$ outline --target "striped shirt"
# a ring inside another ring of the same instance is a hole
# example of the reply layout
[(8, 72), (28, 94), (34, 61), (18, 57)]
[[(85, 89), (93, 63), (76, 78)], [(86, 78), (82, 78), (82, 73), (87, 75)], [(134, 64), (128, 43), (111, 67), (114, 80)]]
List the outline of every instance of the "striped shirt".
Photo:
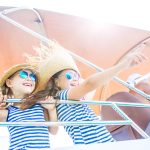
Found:
[[(29, 148), (50, 148), (49, 135), (48, 127), (46, 126), (9, 126), (8, 128), (10, 135), (10, 145), (9, 150), (25, 150)], [(41, 122), (45, 121), (43, 109), (40, 104), (36, 104), (30, 108), (25, 110), (21, 110), (18, 108), (14, 106), (9, 106), (8, 109), (8, 113), (7, 122)]]
[[(111, 135), (108, 131), (105, 126), (101, 125), (91, 125), (87, 126), (64, 126), (64, 127), (66, 131), (70, 136), (75, 144), (85, 144), (98, 143), (113, 142), (114, 140)], [(80, 105), (82, 104), (60, 104), (57, 106), (58, 118), (61, 121), (95, 121), (99, 120), (99, 119), (93, 111), (93, 110), (89, 108), (86, 104)], [(68, 90), (61, 90), (58, 95), (60, 100), (67, 100), (68, 98)]]

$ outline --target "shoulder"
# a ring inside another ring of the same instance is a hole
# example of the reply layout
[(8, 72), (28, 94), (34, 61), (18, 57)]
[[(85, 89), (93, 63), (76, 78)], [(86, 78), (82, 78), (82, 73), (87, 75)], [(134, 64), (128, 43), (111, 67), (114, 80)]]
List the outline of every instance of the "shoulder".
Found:
[(64, 90), (62, 90), (58, 92), (57, 96), (58, 96), (60, 100), (67, 100), (68, 98), (68, 91), (70, 90), (66, 89)]
[(43, 108), (42, 104), (38, 103), (36, 103), (36, 104), (29, 108), (28, 111), (41, 111), (42, 109), (42, 112), (44, 108)]

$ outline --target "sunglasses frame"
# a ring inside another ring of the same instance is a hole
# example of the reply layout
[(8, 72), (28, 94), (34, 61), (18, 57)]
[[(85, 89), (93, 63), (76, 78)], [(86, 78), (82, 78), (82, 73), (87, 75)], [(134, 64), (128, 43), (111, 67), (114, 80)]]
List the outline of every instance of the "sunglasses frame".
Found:
[(26, 79), (28, 77), (33, 81), (37, 81), (37, 78), (35, 74), (33, 73), (28, 73), (27, 71), (21, 70), (20, 72), (19, 70), (19, 75), (22, 79)]
[[(65, 73), (65, 75), (66, 79), (71, 80), (76, 79), (74, 80), (79, 80), (80, 79), (80, 75), (77, 73), (69, 72), (69, 71)], [(70, 75), (70, 79), (69, 77)], [(76, 75), (75, 76), (75, 74), (76, 74)]]

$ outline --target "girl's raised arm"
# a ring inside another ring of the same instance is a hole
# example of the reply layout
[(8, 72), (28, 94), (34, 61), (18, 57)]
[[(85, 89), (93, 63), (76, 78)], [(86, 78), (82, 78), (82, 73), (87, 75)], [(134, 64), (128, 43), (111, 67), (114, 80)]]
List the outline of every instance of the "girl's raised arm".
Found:
[(133, 51), (135, 52), (131, 52), (126, 55), (115, 65), (113, 67), (109, 68), (103, 72), (95, 73), (97, 74), (92, 75), (89, 77), (83, 82), (79, 85), (75, 87), (70, 89), (68, 92), (68, 99), (73, 99), (78, 100), (82, 98), (85, 95), (91, 91), (95, 89), (99, 86), (101, 86), (105, 84), (105, 83), (109, 81), (121, 71), (125, 69), (127, 69), (133, 67), (142, 63), (148, 59), (139, 51)]

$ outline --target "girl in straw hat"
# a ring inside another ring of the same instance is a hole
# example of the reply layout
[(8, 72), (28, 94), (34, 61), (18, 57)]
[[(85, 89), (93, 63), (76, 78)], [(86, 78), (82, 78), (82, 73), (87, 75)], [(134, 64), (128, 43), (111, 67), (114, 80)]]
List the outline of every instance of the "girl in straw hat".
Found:
[[(39, 78), (38, 73), (35, 74), (35, 69), (29, 65), (27, 64), (19, 64), (21, 65), (16, 65), (9, 69), (3, 76), (0, 81), (1, 92), (0, 95), (0, 102), (4, 101), (4, 95), (10, 98), (13, 98), (22, 99), (28, 96), (36, 90), (38, 90)], [(10, 150), (18, 149), (21, 150), (29, 148), (50, 148), (49, 137), (48, 127), (44, 126), (9, 126), (8, 128), (10, 135)], [(15, 122), (34, 122), (45, 121), (44, 111), (47, 110), (48, 113), (51, 120), (56, 121), (57, 119), (56, 111), (55, 109), (51, 109), (51, 106), (44, 106), (43, 104), (43, 108), (40, 104), (35, 104), (30, 108), (23, 111), (20, 109), (21, 105), (21, 103), (15, 103), (11, 105), (10, 105), (5, 108), (1, 105), (0, 121)], [(50, 127), (49, 129), (51, 133), (55, 134), (57, 130), (57, 127)]]
[[(39, 69), (41, 76), (41, 85), (39, 86), (42, 91), (35, 94), (36, 98), (40, 97), (52, 96), (57, 99), (67, 101), (67, 99), (76, 100), (83, 100), (85, 95), (93, 90), (109, 81), (114, 76), (118, 74), (121, 70), (129, 68), (134, 66), (143, 62), (146, 58), (142, 53), (138, 52), (132, 52), (128, 54), (123, 58), (114, 66), (102, 72), (97, 73), (92, 75), (86, 79), (80, 84), (80, 74), (78, 69), (74, 61), (71, 56), (62, 50), (60, 46), (56, 44), (51, 46), (50, 48), (43, 46), (37, 50), (39, 53), (40, 58), (35, 56), (36, 57), (29, 57), (28, 61), (30, 62), (34, 61), (34, 62), (38, 63)], [(74, 144), (87, 144), (96, 143), (113, 142), (114, 140), (104, 125), (90, 125), (88, 126), (63, 126), (73, 140)], [(100, 120), (93, 111), (86, 104), (82, 105), (78, 104), (74, 105), (70, 104), (57, 104), (57, 109), (58, 119), (61, 121), (95, 121)], [(41, 89), (46, 86), (45, 90)], [(34, 95), (33, 97), (29, 97), (34, 100)], [(25, 102), (28, 103), (28, 100)]]

